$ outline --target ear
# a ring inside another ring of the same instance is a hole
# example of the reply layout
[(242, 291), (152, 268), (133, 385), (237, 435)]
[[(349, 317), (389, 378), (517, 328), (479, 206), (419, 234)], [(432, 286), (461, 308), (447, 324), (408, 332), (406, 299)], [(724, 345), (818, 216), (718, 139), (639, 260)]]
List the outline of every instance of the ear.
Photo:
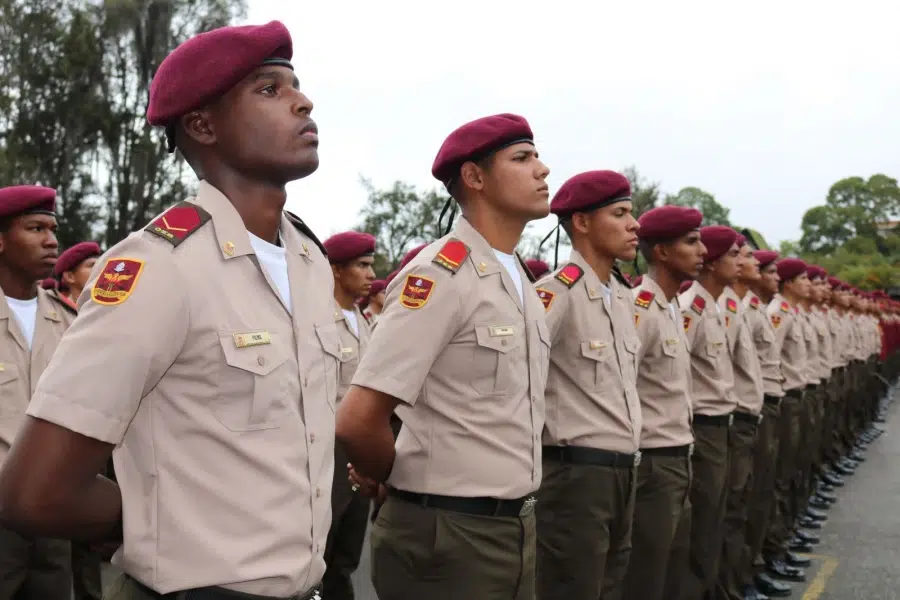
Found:
[(75, 280), (74, 273), (70, 271), (65, 271), (62, 275), (62, 282), (67, 285), (71, 286)]
[(333, 276), (336, 280), (340, 279), (340, 269), (338, 265), (332, 264), (331, 263), (331, 268), (333, 275)]
[(578, 232), (582, 234), (587, 234), (589, 226), (589, 219), (587, 213), (575, 212), (571, 217), (571, 222), (573, 230)]
[(185, 136), (204, 146), (212, 146), (216, 141), (216, 137), (213, 126), (210, 119), (210, 113), (206, 110), (193, 111), (183, 116), (180, 121)]
[(465, 186), (477, 190), (482, 190), (484, 186), (484, 181), (483, 172), (481, 168), (473, 162), (470, 161), (463, 164), (460, 171), (460, 178)]

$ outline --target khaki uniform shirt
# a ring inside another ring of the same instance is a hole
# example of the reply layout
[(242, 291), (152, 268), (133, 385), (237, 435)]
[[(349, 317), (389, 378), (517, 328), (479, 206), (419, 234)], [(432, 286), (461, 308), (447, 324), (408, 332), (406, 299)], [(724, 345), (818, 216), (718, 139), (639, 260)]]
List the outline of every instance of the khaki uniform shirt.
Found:
[(691, 353), (691, 361), (693, 384), (693, 411), (695, 415), (718, 416), (730, 414), (738, 404), (734, 391), (734, 377), (733, 364), (727, 343), (724, 315), (720, 314), (716, 301), (699, 283), (694, 282), (691, 287), (678, 297), (683, 320), (683, 325)]
[(807, 351), (803, 324), (798, 315), (796, 309), (787, 302), (781, 294), (776, 294), (767, 308), (767, 314), (776, 332), (776, 349), (780, 357), (782, 372), (784, 376), (784, 391), (802, 390), (809, 383), (806, 376), (807, 364)]
[(521, 498), (538, 489), (541, 481), (541, 437), (545, 413), (544, 399), (550, 344), (543, 307), (521, 264), (517, 265), (524, 289), (523, 302), (511, 277), (485, 239), (462, 217), (451, 234), (425, 248), (388, 286), (386, 303), (352, 383), (391, 395), (402, 402), (395, 411), (404, 424), (396, 442), (396, 456), (387, 484), (405, 491), (463, 497)]
[(829, 354), (828, 363), (832, 369), (837, 369), (846, 365), (841, 349), (844, 342), (844, 334), (843, 321), (836, 309), (832, 307), (828, 307), (825, 312), (829, 341), (826, 345)]
[(753, 342), (759, 359), (763, 390), (766, 395), (778, 398), (785, 396), (783, 387), (784, 379), (781, 368), (780, 356), (777, 351), (776, 340), (776, 331), (766, 313), (767, 307), (751, 290), (745, 296), (743, 300), (743, 306)]
[(240, 215), (221, 192), (201, 181), (198, 196), (189, 202), (172, 208), (143, 231), (135, 232), (100, 257), (80, 301), (80, 312), (39, 383), (28, 413), (117, 447), (112, 456), (122, 496), (124, 545), (113, 561), (133, 577), (161, 593), (214, 585), (253, 594), (283, 597), (307, 591), (321, 580), (325, 566), (323, 555), (331, 519), (335, 407), (341, 343), (334, 319), (333, 278), (329, 264), (314, 242), (283, 215), (280, 232), (285, 246), (293, 306), (287, 308), (258, 262)]
[(38, 288), (35, 327), (30, 348), (18, 320), (0, 289), (0, 465), (4, 461), (23, 421), (34, 390), (66, 330), (75, 319), (75, 310), (48, 290)]
[[(543, 435), (543, 444), (553, 446), (578, 446), (631, 454), (639, 449), (641, 433), (641, 408), (636, 386), (637, 354), (640, 345), (635, 331), (632, 307), (633, 299), (628, 289), (612, 278), (607, 285), (608, 296), (600, 279), (578, 251), (573, 250), (566, 266), (545, 276), (536, 284), (538, 293), (547, 303), (546, 317), (551, 339), (550, 367), (546, 393), (546, 423)], [(570, 285), (560, 280), (568, 276), (575, 280), (579, 271), (570, 265), (576, 266), (584, 274)]]
[(828, 326), (827, 315), (819, 306), (813, 306), (809, 313), (810, 320), (814, 328), (817, 337), (818, 353), (818, 372), (819, 378), (823, 381), (827, 380), (831, 375), (831, 338)]
[(370, 335), (370, 326), (358, 308), (354, 307), (353, 311), (356, 315), (357, 326), (359, 331), (358, 336), (355, 332), (339, 306), (335, 306), (334, 317), (341, 342), (339, 372), (338, 403), (346, 395), (360, 361), (360, 357), (364, 354)]
[(764, 394), (760, 360), (758, 354), (746, 309), (741, 298), (739, 298), (732, 288), (726, 287), (718, 301), (720, 308), (728, 320), (736, 323), (735, 343), (731, 352), (733, 360), (735, 384), (734, 389), (739, 411), (756, 415), (762, 411)]
[(735, 355), (735, 350), (743, 323), (740, 317), (741, 299), (731, 287), (726, 286), (717, 301), (718, 309), (724, 320), (729, 350), (733, 358)]
[(641, 432), (640, 449), (682, 446), (693, 442), (691, 394), (691, 361), (680, 313), (674, 305), (667, 302), (662, 290), (649, 275), (645, 275), (640, 286), (633, 290), (635, 301), (634, 316), (640, 347), (638, 354), (637, 390), (640, 401), (643, 426)]
[(798, 316), (803, 325), (804, 338), (807, 350), (807, 357), (805, 374), (809, 384), (819, 384), (821, 381), (820, 373), (821, 369), (820, 363), (821, 357), (819, 350), (819, 342), (813, 321), (812, 315), (809, 309), (798, 307)]

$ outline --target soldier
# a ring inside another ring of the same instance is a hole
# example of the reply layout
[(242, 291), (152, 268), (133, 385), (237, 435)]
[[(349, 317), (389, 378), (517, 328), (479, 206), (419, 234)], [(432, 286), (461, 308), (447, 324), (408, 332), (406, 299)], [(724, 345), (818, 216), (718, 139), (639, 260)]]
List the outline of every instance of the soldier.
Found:
[(799, 304), (809, 293), (809, 282), (804, 261), (793, 258), (785, 258), (776, 263), (780, 292), (773, 297), (766, 310), (769, 319), (776, 331), (775, 349), (780, 359), (782, 372), (784, 396), (781, 402), (781, 419), (779, 429), (779, 451), (775, 487), (776, 515), (773, 519), (766, 537), (762, 553), (769, 573), (780, 579), (799, 582), (805, 581), (805, 571), (787, 563), (788, 553), (787, 543), (799, 515), (795, 494), (796, 472), (798, 465), (801, 419), (804, 394), (807, 386), (806, 371), (807, 356), (802, 322), (798, 316)]
[(370, 328), (374, 326), (383, 309), (385, 298), (386, 280), (374, 280), (371, 284), (365, 306), (363, 307), (363, 315), (368, 323)]
[[(170, 594), (214, 600), (249, 594), (264, 598), (313, 598), (325, 568), (323, 557), (330, 520), (330, 498), (334, 452), (334, 415), (341, 342), (334, 321), (333, 277), (319, 242), (299, 218), (283, 212), (287, 183), (313, 173), (318, 165), (317, 138), (310, 100), (301, 92), (290, 62), (293, 44), (285, 25), (276, 21), (260, 26), (226, 27), (196, 36), (176, 48), (160, 65), (151, 84), (147, 121), (167, 128), (167, 136), (201, 180), (197, 196), (170, 209), (108, 251), (96, 265), (77, 318), (40, 381), (28, 409), (29, 417), (0, 475), (0, 519), (21, 532), (123, 544), (113, 560), (126, 572), (106, 590), (111, 599), (154, 599)], [(119, 484), (98, 476), (112, 452)]]
[[(368, 343), (370, 327), (355, 303), (356, 298), (368, 296), (374, 280), (373, 264), (376, 241), (371, 234), (350, 231), (333, 235), (323, 243), (334, 275), (334, 292), (337, 309), (334, 313), (341, 344), (341, 360), (339, 368), (338, 405), (347, 391)], [(369, 513), (369, 502), (364, 496), (351, 492), (347, 457), (340, 444), (336, 444), (334, 474), (332, 492), (332, 523), (328, 536), (325, 553), (326, 571), (322, 582), (323, 596), (330, 599), (352, 600), (354, 596), (351, 574), (358, 568), (364, 542)]]
[(849, 400), (847, 391), (850, 377), (848, 370), (849, 361), (848, 350), (850, 343), (850, 334), (846, 314), (849, 301), (842, 289), (844, 283), (834, 277), (827, 277), (830, 289), (829, 300), (829, 330), (831, 337), (834, 396), (835, 404), (830, 439), (826, 445), (826, 466), (822, 478), (824, 489), (829, 490), (844, 486), (845, 482), (838, 470), (840, 461), (849, 448), (845, 443), (846, 409)]
[(638, 223), (632, 216), (631, 185), (625, 176), (612, 171), (590, 171), (573, 176), (563, 184), (549, 205), (574, 248), (567, 264), (538, 282), (537, 291), (545, 307), (552, 348), (546, 393), (547, 419), (543, 434), (543, 477), (536, 507), (538, 550), (538, 599), (543, 600), (603, 600), (621, 598), (623, 581), (630, 554), (636, 468), (640, 462), (641, 409), (636, 387), (636, 371), (639, 343), (633, 322), (632, 295), (612, 276), (616, 260), (632, 261), (636, 256)]
[[(10, 448), (23, 422), (31, 395), (65, 331), (74, 319), (75, 313), (68, 305), (38, 286), (38, 281), (50, 274), (57, 259), (55, 204), (55, 189), (38, 186), (14, 186), (0, 189), (0, 315), (4, 333), (0, 342), (0, 382), (3, 392), (0, 402), (0, 464), (10, 461)], [(39, 600), (70, 597), (72, 583), (70, 542), (43, 535), (35, 536), (19, 533), (6, 525), (0, 528), (0, 599)]]
[(652, 209), (639, 218), (640, 251), (649, 266), (648, 272), (634, 292), (634, 319), (640, 343), (638, 356), (637, 387), (643, 422), (640, 441), (641, 463), (638, 469), (633, 522), (631, 558), (625, 580), (623, 597), (627, 599), (660, 600), (677, 597), (682, 571), (667, 574), (676, 533), (683, 516), (690, 513), (690, 463), (694, 440), (691, 425), (691, 376), (690, 359), (681, 317), (675, 304), (679, 283), (698, 277), (707, 251), (700, 238), (701, 213), (695, 209), (671, 205)]
[(524, 262), (531, 272), (535, 280), (539, 280), (550, 271), (548, 263), (539, 259), (529, 259)]
[[(385, 309), (337, 416), (337, 435), (353, 465), (351, 475), (363, 494), (383, 493), (385, 480), (388, 494), (371, 532), (373, 581), (380, 600), (475, 598), (486, 600), (532, 599), (535, 595), (535, 539), (534, 494), (541, 481), (541, 437), (550, 342), (542, 305), (529, 281), (527, 268), (513, 252), (527, 223), (548, 215), (547, 167), (539, 160), (529, 125), (521, 116), (502, 114), (467, 123), (449, 135), (438, 153), (431, 171), (460, 205), (463, 215), (450, 234), (423, 249), (388, 286)], [(403, 423), (395, 448), (389, 418), (396, 408)]]
[(692, 507), (691, 516), (689, 557), (679, 556), (678, 561), (687, 574), (679, 592), (683, 600), (696, 600), (712, 593), (718, 574), (719, 557), (721, 553), (726, 490), (728, 479), (728, 436), (737, 402), (734, 390), (734, 371), (727, 340), (725, 317), (715, 301), (726, 287), (734, 282), (738, 274), (738, 233), (731, 228), (722, 226), (708, 226), (701, 229), (701, 239), (707, 250), (706, 260), (697, 281), (679, 297), (684, 327), (691, 352), (693, 403), (693, 420), (695, 447), (692, 459), (693, 479), (690, 498)]
[[(745, 585), (747, 566), (745, 558), (745, 541), (754, 453), (758, 427), (761, 420), (764, 394), (760, 360), (754, 338), (755, 334), (748, 319), (748, 309), (743, 302), (749, 291), (749, 286), (759, 281), (760, 275), (758, 263), (743, 235), (739, 235), (738, 277), (731, 286), (726, 286), (718, 299), (718, 308), (724, 316), (729, 337), (729, 348), (734, 367), (734, 393), (738, 406), (733, 414), (734, 420), (728, 439), (729, 471), (726, 493), (726, 505), (723, 529), (723, 543), (719, 577), (714, 597), (724, 600), (739, 600), (758, 597), (756, 591)], [(774, 336), (770, 329), (769, 344)]]
[(72, 246), (61, 254), (54, 268), (53, 272), (59, 283), (60, 296), (69, 301), (72, 306), (76, 306), (77, 301), (90, 278), (93, 267), (102, 252), (99, 245), (94, 242), (81, 242)]

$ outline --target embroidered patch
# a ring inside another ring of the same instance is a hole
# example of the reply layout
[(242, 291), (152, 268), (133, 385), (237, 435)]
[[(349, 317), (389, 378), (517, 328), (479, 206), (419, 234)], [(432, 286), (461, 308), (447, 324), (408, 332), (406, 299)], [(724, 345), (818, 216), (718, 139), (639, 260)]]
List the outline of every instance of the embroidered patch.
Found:
[(734, 299), (730, 298), (726, 298), (726, 309), (732, 313), (736, 313), (737, 311), (737, 303)]
[(579, 266), (572, 263), (569, 263), (558, 272), (555, 277), (569, 288), (571, 288), (584, 276), (584, 271)]
[(95, 303), (106, 305), (115, 305), (123, 303), (131, 295), (142, 272), (144, 265), (144, 261), (135, 259), (123, 258), (110, 258), (107, 262), (91, 289), (91, 297)]
[(460, 268), (462, 263), (468, 256), (470, 252), (469, 247), (461, 241), (456, 239), (452, 239), (447, 241), (432, 261), (455, 274)]
[(695, 296), (695, 297), (691, 305), (692, 310), (698, 314), (698, 315), (702, 315), (705, 308), (705, 300), (699, 296)]
[(202, 208), (194, 204), (186, 202), (181, 202), (171, 208), (149, 224), (145, 230), (165, 239), (176, 247), (211, 218), (210, 214)]
[(653, 300), (655, 295), (652, 291), (648, 290), (642, 290), (637, 296), (635, 300), (636, 305), (642, 308), (647, 309)]
[(756, 309), (758, 309), (760, 305), (760, 300), (757, 296), (753, 296), (750, 300), (749, 304), (751, 308)]
[(782, 321), (782, 317), (780, 315), (774, 314), (776, 315), (772, 315), (771, 320), (771, 321), (773, 325), (776, 329), (781, 326), (780, 325)]
[(428, 301), (433, 291), (435, 285), (434, 281), (425, 277), (413, 274), (409, 274), (406, 278), (400, 297), (400, 304), (405, 307), (411, 309), (417, 309), (423, 307)]
[(780, 306), (781, 311), (785, 313), (789, 313), (790, 311), (790, 306), (787, 301), (783, 301)]
[(556, 295), (552, 292), (543, 288), (537, 288), (536, 290), (539, 298), (544, 306), (546, 312), (549, 310)]
[(685, 315), (683, 318), (683, 326), (685, 333), (687, 332), (689, 328), (692, 321), (692, 317)]

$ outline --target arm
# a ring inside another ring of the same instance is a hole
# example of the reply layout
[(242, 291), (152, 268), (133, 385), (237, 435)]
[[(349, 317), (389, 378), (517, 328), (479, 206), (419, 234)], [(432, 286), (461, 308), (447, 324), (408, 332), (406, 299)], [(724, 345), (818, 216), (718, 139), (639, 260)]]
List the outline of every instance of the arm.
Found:
[(343, 447), (353, 467), (359, 474), (379, 482), (386, 480), (392, 467), (395, 455), (394, 439), (390, 424), (390, 417), (401, 401), (387, 394), (372, 389), (353, 385), (339, 405), (336, 421), (336, 439)]

